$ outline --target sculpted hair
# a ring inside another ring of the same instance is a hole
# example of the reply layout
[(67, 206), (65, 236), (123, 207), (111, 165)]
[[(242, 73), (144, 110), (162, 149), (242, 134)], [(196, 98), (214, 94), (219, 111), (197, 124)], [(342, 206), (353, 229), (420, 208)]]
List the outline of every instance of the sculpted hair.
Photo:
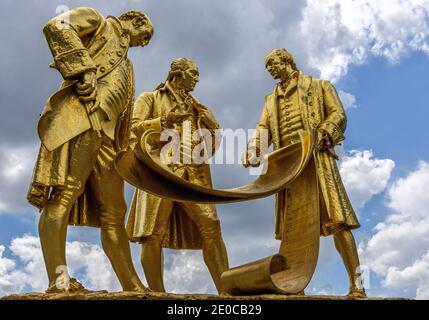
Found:
[(134, 27), (138, 27), (143, 25), (148, 24), (152, 25), (150, 21), (147, 16), (143, 13), (139, 11), (131, 10), (129, 10), (118, 17), (119, 20), (125, 21), (129, 21), (135, 19), (133, 22)]
[[(189, 68), (191, 64), (196, 65), (195, 62), (188, 58), (178, 58), (173, 60), (170, 66), (170, 68), (166, 81), (170, 81), (176, 76), (182, 77), (183, 76), (183, 72)], [(164, 87), (165, 83), (166, 82), (162, 82), (154, 89), (157, 90), (161, 88)]]
[(294, 60), (292, 56), (286, 49), (282, 48), (278, 48), (271, 51), (266, 57), (265, 61), (265, 65), (267, 64), (269, 57), (273, 55), (277, 55), (284, 63), (289, 64), (291, 65), (292, 69), (298, 71), (298, 69)]
[(170, 66), (170, 68), (169, 73), (167, 77), (167, 81), (170, 81), (176, 76), (182, 77), (183, 71), (187, 70), (190, 66), (191, 65), (195, 65), (195, 64), (191, 59), (185, 58), (178, 58), (173, 60)]

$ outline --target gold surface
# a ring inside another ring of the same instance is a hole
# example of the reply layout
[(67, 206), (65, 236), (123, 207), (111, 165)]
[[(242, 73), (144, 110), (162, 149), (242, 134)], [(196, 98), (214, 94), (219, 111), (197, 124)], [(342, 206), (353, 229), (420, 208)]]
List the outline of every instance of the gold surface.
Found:
[[(365, 294), (360, 277), (359, 259), (354, 239), (351, 230), (360, 226), (341, 179), (336, 162), (338, 158), (333, 147), (345, 139), (346, 117), (342, 104), (334, 87), (328, 81), (316, 79), (302, 74), (298, 69), (290, 53), (281, 48), (271, 51), (266, 58), (266, 68), (273, 78), (279, 81), (272, 93), (267, 96), (254, 137), (250, 142), (246, 157), (252, 156), (251, 152), (263, 152), (259, 148), (260, 130), (270, 130), (270, 144), (274, 144), (274, 151), (290, 143), (289, 137), (300, 129), (317, 131), (313, 161), (314, 169), (302, 173), (315, 176), (308, 185), (294, 183), (276, 195), (276, 238), (282, 241), (280, 252), (286, 253), (293, 270), (293, 261), (306, 264), (301, 271), (297, 271), (295, 280), (288, 284), (293, 286), (300, 281), (307, 282), (301, 277), (313, 270), (316, 261), (308, 257), (308, 261), (301, 260), (307, 252), (312, 256), (316, 248), (313, 230), (320, 224), (320, 233), (325, 236), (332, 234), (349, 276), (350, 286), (349, 296), (364, 296)], [(302, 229), (302, 234), (296, 232), (295, 228)], [(301, 203), (303, 207), (308, 206), (308, 211), (300, 207)], [(314, 220), (319, 216), (319, 221)], [(303, 228), (306, 223), (308, 228)], [(300, 217), (295, 216), (298, 212)]]
[[(175, 199), (158, 193), (147, 193), (145, 188), (135, 190), (127, 225), (127, 230), (131, 241), (142, 242), (142, 251), (141, 260), (149, 287), (155, 291), (164, 292), (163, 274), (162, 248), (185, 249), (202, 249), (204, 259), (218, 291), (222, 292), (220, 279), (222, 273), (228, 269), (228, 257), (221, 233), (220, 222), (214, 205), (184, 201), (179, 202)], [(158, 86), (154, 91), (141, 94), (134, 105), (131, 130), (132, 134), (131, 145), (136, 145), (136, 152), (140, 154), (150, 150), (153, 157), (159, 160), (161, 142), (159, 138), (148, 135), (157, 127), (163, 129), (174, 129), (180, 142), (179, 149), (182, 154), (189, 154), (189, 150), (194, 150), (195, 142), (189, 139), (198, 129), (206, 129), (213, 138), (219, 125), (210, 110), (190, 94), (198, 81), (199, 75), (197, 66), (192, 60), (185, 58), (179, 58), (172, 61), (169, 74), (166, 81)], [(209, 165), (205, 163), (196, 164), (191, 161), (188, 163), (172, 164), (163, 168), (171, 175), (190, 185), (197, 185), (208, 188), (212, 187)], [(145, 184), (155, 184), (164, 188), (157, 180), (148, 180), (146, 176), (141, 182)], [(139, 149), (140, 145), (139, 141), (144, 141), (143, 151)]]
[[(243, 201), (264, 197), (284, 189), (288, 185), (294, 185), (294, 201), (288, 204), (292, 214), (286, 220), (286, 230), (291, 231), (283, 238), (280, 250), (281, 256), (276, 256), (226, 271), (222, 275), (222, 289), (229, 294), (284, 293), (292, 294), (301, 292), (307, 285), (311, 278), (317, 261), (319, 238), (319, 221), (317, 179), (312, 158), (315, 138), (314, 133), (299, 131), (300, 142), (292, 144), (267, 155), (266, 164), (268, 164), (267, 172), (249, 185), (231, 189), (215, 189), (195, 184), (185, 180), (171, 172), (167, 165), (163, 164), (159, 157), (159, 153), (154, 153), (147, 142), (151, 135), (160, 134), (150, 129), (144, 133), (135, 153), (131, 150), (119, 152), (115, 162), (118, 172), (130, 183), (152, 194), (180, 201), (204, 203), (232, 202)], [(289, 254), (291, 259), (286, 270), (283, 258), (289, 259)], [(284, 168), (283, 163), (289, 163), (288, 167)]]
[[(254, 181), (243, 186), (227, 189), (217, 189), (191, 183), (173, 174), (161, 160), (158, 153), (154, 153), (147, 146), (146, 140), (152, 135), (159, 135), (158, 132), (149, 130), (142, 136), (140, 149), (135, 153), (131, 150), (124, 150), (118, 153), (115, 164), (120, 175), (129, 183), (152, 194), (162, 197), (167, 197), (179, 201), (190, 201), (200, 203), (225, 203), (243, 201), (265, 197), (284, 189), (284, 186), (296, 179), (311, 158), (315, 138), (312, 132), (300, 132), (300, 141), (266, 155), (266, 159), (263, 164), (268, 166), (266, 173), (260, 176)], [(285, 167), (283, 163), (290, 164)]]
[(17, 294), (1, 297), (0, 300), (161, 300), (184, 300), (182, 301), (197, 300), (236, 301), (251, 301), (255, 304), (261, 300), (289, 301), (290, 300), (321, 300), (325, 301), (336, 300), (346, 301), (355, 300), (372, 300), (376, 301), (385, 300), (412, 300), (414, 299), (391, 297), (386, 298), (376, 297), (372, 297), (368, 298), (364, 297), (337, 296), (327, 295), (295, 295), (273, 294), (249, 295), (234, 296), (228, 295), (202, 294), (179, 294), (150, 292), (146, 293), (136, 292), (111, 292), (77, 293), (67, 294), (69, 293), (53, 294), (41, 293), (33, 292), (35, 293)]
[(304, 290), (312, 278), (317, 262), (319, 247), (320, 223), (320, 214), (319, 207), (318, 186), (314, 159), (312, 158), (299, 177), (286, 187), (284, 191), (286, 198), (286, 209), (284, 213), (283, 224), (283, 234), (280, 246), (279, 253), (287, 257), (288, 269), (273, 275), (273, 281), (279, 289), (288, 294), (296, 294)]
[(263, 259), (230, 269), (222, 274), (222, 283), (224, 291), (229, 294), (234, 295), (258, 294), (267, 293), (285, 293), (276, 285), (274, 276), (281, 272), (287, 271), (287, 262), (285, 256), (278, 254)]
[[(266, 173), (250, 184), (233, 189), (221, 190), (201, 186), (187, 182), (171, 173), (162, 163), (146, 146), (148, 137), (156, 132), (146, 132), (136, 150), (136, 155), (129, 151), (118, 154), (116, 165), (121, 175), (132, 184), (151, 193), (181, 201), (191, 201), (203, 203), (221, 203), (242, 201), (267, 196), (276, 192), (276, 238), (281, 240), (280, 251), (288, 259), (288, 268), (273, 275), (267, 273), (266, 260), (251, 266), (260, 266), (261, 272), (248, 272), (248, 265), (238, 269), (226, 278), (224, 285), (235, 292), (250, 292), (249, 283), (255, 282), (254, 292), (261, 290), (256, 283), (264, 282), (266, 288), (272, 287), (285, 293), (298, 293), (306, 287), (312, 276), (317, 262), (319, 235), (334, 235), (335, 245), (343, 260), (350, 279), (350, 296), (365, 296), (360, 277), (358, 254), (351, 229), (359, 227), (359, 223), (348, 198), (338, 171), (334, 146), (343, 140), (346, 121), (344, 109), (333, 86), (328, 82), (303, 75), (297, 68), (290, 54), (284, 49), (276, 49), (267, 56), (266, 66), (273, 78), (280, 80), (272, 94), (268, 95), (254, 137), (249, 143), (244, 165), (260, 165), (249, 160), (257, 154), (261, 155), (261, 130), (269, 130), (269, 144), (274, 144), (274, 152), (268, 156), (269, 164)], [(295, 143), (295, 137), (298, 132), (301, 143)], [(157, 183), (153, 183), (151, 179), (156, 179)]]
[(133, 266), (125, 225), (126, 204), (124, 197), (124, 182), (114, 168), (113, 162), (118, 150), (128, 145), (130, 117), (134, 93), (133, 68), (127, 56), (129, 47), (143, 46), (148, 43), (153, 32), (152, 24), (143, 13), (130, 11), (118, 17), (104, 17), (92, 8), (80, 7), (53, 18), (44, 27), (44, 34), (54, 59), (52, 66), (60, 72), (64, 80), (59, 90), (49, 98), (38, 124), (38, 132), (42, 143), (40, 149), (28, 195), (29, 202), (40, 209), (39, 234), (49, 280), (48, 293), (88, 292), (79, 282), (68, 276), (65, 249), (68, 224), (100, 227), (102, 245), (124, 290), (146, 291)]
[(280, 256), (284, 257), (284, 261), (277, 258), (279, 255), (267, 258), (238, 267), (225, 272), (222, 278), (226, 292), (235, 295), (266, 293), (299, 294), (304, 290), (312, 278), (317, 262), (319, 246), (320, 218), (317, 177), (312, 158), (296, 179), (285, 187), (284, 192), (287, 198), (287, 211), (283, 217), (284, 229), (279, 251)]
[[(150, 287), (157, 291), (165, 291), (162, 276), (162, 247), (176, 248), (203, 249), (204, 258), (218, 291), (233, 294), (277, 293), (300, 294), (311, 280), (317, 261), (320, 235), (333, 235), (336, 247), (344, 262), (350, 281), (350, 296), (363, 297), (365, 293), (361, 284), (357, 249), (351, 230), (360, 226), (345, 190), (336, 163), (335, 146), (345, 139), (346, 115), (335, 89), (329, 82), (304, 75), (298, 70), (292, 57), (285, 49), (276, 49), (267, 55), (265, 66), (274, 79), (280, 81), (267, 97), (254, 136), (249, 142), (244, 165), (260, 165), (250, 160), (266, 151), (261, 148), (262, 129), (269, 131), (269, 144), (274, 144), (274, 151), (264, 157), (262, 175), (249, 184), (229, 189), (213, 189), (208, 164), (165, 165), (160, 156), (160, 131), (168, 128), (180, 131), (181, 155), (193, 149), (197, 143), (184, 134), (184, 119), (189, 123), (191, 132), (206, 128), (215, 142), (219, 126), (212, 112), (191, 94), (199, 79), (198, 67), (190, 59), (182, 58), (173, 61), (167, 79), (152, 92), (140, 94), (131, 113), (134, 96), (134, 79), (132, 65), (127, 56), (128, 48), (147, 45), (154, 31), (146, 15), (132, 10), (118, 17), (104, 17), (94, 9), (81, 7), (54, 18), (47, 23), (43, 31), (54, 60), (52, 66), (60, 72), (64, 80), (59, 89), (47, 101), (38, 124), (41, 145), (28, 195), (29, 202), (40, 209), (39, 233), (49, 281), (48, 293), (59, 294), (88, 291), (75, 279), (70, 279), (66, 269), (65, 247), (68, 224), (100, 227), (103, 247), (124, 290), (146, 291), (133, 266), (127, 237), (142, 244), (142, 263)], [(278, 254), (228, 270), (228, 260), (214, 203), (229, 203), (265, 197), (276, 193), (276, 238), (281, 240)], [(126, 209), (123, 178), (137, 187), (126, 230), (124, 223)], [(218, 146), (214, 143), (204, 147), (213, 154)]]

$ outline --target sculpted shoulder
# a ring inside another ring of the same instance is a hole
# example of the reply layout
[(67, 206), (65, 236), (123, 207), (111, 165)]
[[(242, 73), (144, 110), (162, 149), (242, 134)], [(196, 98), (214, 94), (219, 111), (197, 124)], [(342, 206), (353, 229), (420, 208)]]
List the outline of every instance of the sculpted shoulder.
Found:
[(48, 32), (51, 27), (56, 27), (67, 24), (73, 27), (78, 34), (86, 32), (79, 27), (83, 21), (86, 26), (90, 26), (95, 29), (99, 26), (104, 19), (102, 15), (96, 10), (92, 8), (88, 7), (79, 7), (54, 17), (47, 22), (43, 28), (44, 32)]
[(321, 79), (319, 80), (321, 85), (323, 89), (333, 89), (335, 88), (329, 80), (325, 80)]
[(135, 102), (135, 106), (152, 105), (158, 90), (154, 90), (156, 91), (146, 92), (144, 92), (140, 94), (137, 98)]
[(277, 84), (274, 88), (274, 90), (266, 95), (265, 96), (265, 100), (266, 102), (270, 100), (274, 95), (277, 87)]

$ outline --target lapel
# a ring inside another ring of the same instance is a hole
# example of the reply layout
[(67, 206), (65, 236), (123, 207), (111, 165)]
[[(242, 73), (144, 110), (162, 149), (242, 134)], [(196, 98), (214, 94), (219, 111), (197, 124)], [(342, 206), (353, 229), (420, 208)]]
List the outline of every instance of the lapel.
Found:
[(285, 89), (284, 93), (285, 99), (289, 95), (291, 91), (298, 87), (298, 80), (296, 79), (292, 79), (291, 81), (286, 88), (286, 91)]
[(268, 110), (269, 118), (269, 124), (272, 137), (273, 145), (274, 143), (274, 148), (276, 149), (280, 147), (279, 125), (278, 114), (278, 95), (277, 95), (279, 84), (277, 84), (274, 89), (274, 90), (271, 94), (267, 96), (267, 102), (266, 100)]
[(157, 93), (154, 105), (157, 111), (159, 117), (160, 116), (164, 116), (168, 114), (176, 105), (176, 104), (172, 102), (170, 97), (167, 91), (172, 91), (171, 87), (169, 85), (167, 81), (164, 86), (156, 91)]
[(308, 110), (311, 105), (309, 107), (309, 103), (311, 104), (313, 103), (311, 97), (308, 96), (308, 92), (312, 81), (312, 79), (310, 76), (306, 76), (299, 72), (298, 83), (297, 93), (298, 97), (298, 101), (300, 109), (302, 119), (305, 131), (306, 130), (308, 130), (308, 116), (309, 110)]
[[(304, 129), (309, 130), (308, 119), (309, 108), (308, 103), (313, 99), (309, 99), (308, 92), (310, 88), (312, 82), (312, 78), (310, 76), (306, 76), (299, 72), (297, 87), (297, 93), (299, 106), (303, 122)], [(277, 95), (279, 84), (277, 84), (272, 93), (267, 96), (266, 100), (269, 116), (269, 122), (272, 139), (275, 148), (279, 148), (280, 146), (279, 124), (278, 105), (278, 95)]]

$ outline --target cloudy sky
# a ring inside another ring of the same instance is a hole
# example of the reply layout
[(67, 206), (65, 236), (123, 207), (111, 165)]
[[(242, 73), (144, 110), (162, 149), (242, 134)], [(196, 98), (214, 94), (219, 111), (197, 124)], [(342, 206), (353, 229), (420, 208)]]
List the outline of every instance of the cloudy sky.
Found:
[[(0, 182), (0, 296), (17, 292), (40, 291), (46, 289), (46, 279), (37, 233), (38, 212), (26, 203), (25, 196), (39, 142), (36, 132), (38, 116), (47, 98), (60, 83), (59, 73), (47, 67), (52, 59), (41, 32), (44, 23), (66, 7), (92, 6), (105, 15), (118, 15), (127, 9), (138, 9), (148, 14), (155, 27), (155, 36), (148, 47), (130, 50), (130, 55), (135, 67), (137, 92), (150, 91), (165, 78), (171, 59), (183, 56), (194, 59), (200, 67), (200, 82), (194, 94), (212, 109), (224, 128), (254, 129), (266, 94), (276, 85), (264, 68), (264, 57), (272, 48), (285, 47), (293, 54), (300, 69), (313, 76), (331, 80), (338, 90), (348, 113), (347, 139), (341, 147), (340, 171), (363, 227), (354, 233), (358, 244), (368, 293), (372, 296), (429, 298), (429, 130), (427, 125), (429, 93), (427, 89), (429, 69), (429, 0), (235, 0), (215, 0), (76, 1), (36, 0), (22, 1), (2, 0), (0, 6), (0, 40), (2, 44), (0, 64)], [(231, 267), (273, 254), (279, 245), (273, 238), (274, 220), (274, 198), (218, 206)], [(69, 228), (68, 259), (71, 273), (79, 277), (88, 288), (118, 290), (119, 285), (100, 246), (98, 230), (89, 228)], [(166, 251), (165, 278), (167, 290), (174, 292), (216, 292), (199, 251)], [(345, 294), (348, 290), (347, 275), (331, 238), (323, 238), (316, 273), (306, 292), (310, 294)], [(246, 170), (237, 165), (214, 165), (212, 172), (216, 187), (233, 187), (252, 179)], [(139, 260), (139, 245), (132, 245), (134, 260), (140, 275), (144, 279)], [(127, 199), (133, 191), (127, 186)]]

